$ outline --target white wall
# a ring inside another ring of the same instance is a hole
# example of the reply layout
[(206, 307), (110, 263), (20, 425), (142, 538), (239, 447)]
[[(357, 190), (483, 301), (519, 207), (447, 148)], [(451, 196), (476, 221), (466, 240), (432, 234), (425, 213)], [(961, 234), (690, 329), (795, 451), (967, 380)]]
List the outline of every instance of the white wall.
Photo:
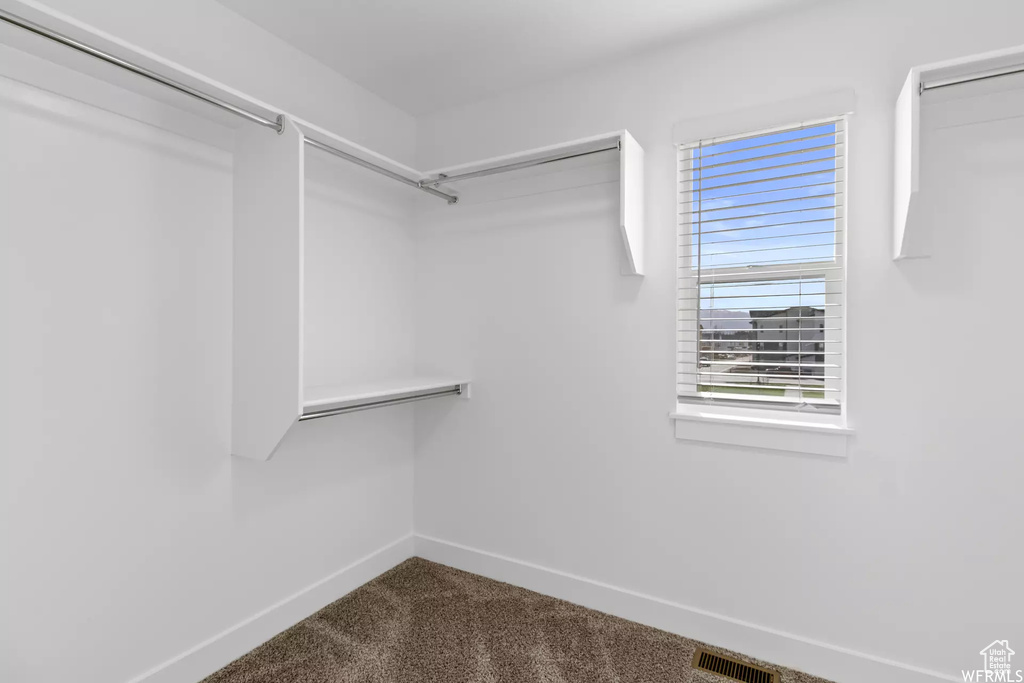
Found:
[[(269, 463), (230, 458), (231, 278), (231, 154), (213, 146), (17, 81), (0, 77), (0, 317), (3, 328), (0, 480), (2, 565), (0, 679), (13, 682), (126, 682), (412, 532), (413, 419), (410, 407), (300, 424)], [(307, 378), (314, 383), (412, 367), (410, 326), (412, 283), (409, 192), (310, 151), (307, 212)], [(413, 157), (414, 120), (209, 1), (60, 3), (74, 16), (400, 158)], [(22, 79), (32, 84), (42, 72), (51, 90), (102, 92), (114, 110), (139, 111), (137, 96), (115, 93), (76, 73), (29, 70)], [(375, 361), (358, 352), (376, 343), (388, 350)], [(4, 51), (4, 74), (24, 66)], [(155, 119), (175, 120), (168, 109), (147, 108)], [(190, 680), (180, 672), (162, 680)]]
[[(1024, 469), (1016, 426), (1022, 368), (1007, 353), (977, 347), (975, 333), (996, 331), (1009, 342), (1024, 331), (1015, 303), (1017, 260), (1024, 242), (1012, 187), (1021, 187), (1020, 168), (989, 142), (988, 157), (961, 177), (996, 181), (988, 202), (976, 185), (960, 192), (980, 203), (936, 221), (932, 260), (895, 264), (891, 260), (893, 106), (910, 66), (1020, 43), (1024, 5), (1014, 0), (959, 2), (861, 0), (819, 3), (791, 15), (688, 42), (619, 64), (421, 119), (419, 165), (429, 169), (627, 127), (647, 152), (647, 277), (641, 282), (619, 276), (613, 185), (490, 204), (475, 226), (446, 231), (427, 221), (419, 253), (417, 356), (424, 368), (465, 373), (475, 380), (473, 399), (465, 410), (428, 406), (417, 416), (416, 533), (584, 577), (745, 622), (958, 678), (960, 669), (978, 666), (977, 651), (996, 637), (1024, 643), (1020, 487)], [(857, 109), (850, 128), (848, 336), (850, 422), (856, 431), (846, 460), (695, 445), (676, 441), (667, 415), (674, 405), (675, 197), (672, 125), (678, 120), (850, 87), (857, 90)]]

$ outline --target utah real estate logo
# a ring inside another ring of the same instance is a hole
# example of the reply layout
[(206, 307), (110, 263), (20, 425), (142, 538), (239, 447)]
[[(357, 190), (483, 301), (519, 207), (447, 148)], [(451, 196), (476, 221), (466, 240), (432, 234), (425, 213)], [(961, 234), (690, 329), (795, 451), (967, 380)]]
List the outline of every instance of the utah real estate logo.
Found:
[(1012, 658), (1015, 653), (1010, 647), (1007, 640), (996, 640), (979, 652), (983, 658), (983, 668), (975, 670), (962, 670), (963, 680), (967, 683), (1024, 683), (1024, 671), (1012, 669)]

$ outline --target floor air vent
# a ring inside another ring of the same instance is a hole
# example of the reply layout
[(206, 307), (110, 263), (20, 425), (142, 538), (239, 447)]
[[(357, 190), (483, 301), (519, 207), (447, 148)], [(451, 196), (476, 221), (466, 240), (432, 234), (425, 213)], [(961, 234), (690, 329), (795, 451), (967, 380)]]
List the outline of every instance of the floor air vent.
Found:
[(693, 668), (721, 675), (734, 680), (746, 683), (781, 683), (781, 678), (778, 672), (750, 664), (728, 657), (716, 654), (702, 648), (697, 648), (692, 664)]

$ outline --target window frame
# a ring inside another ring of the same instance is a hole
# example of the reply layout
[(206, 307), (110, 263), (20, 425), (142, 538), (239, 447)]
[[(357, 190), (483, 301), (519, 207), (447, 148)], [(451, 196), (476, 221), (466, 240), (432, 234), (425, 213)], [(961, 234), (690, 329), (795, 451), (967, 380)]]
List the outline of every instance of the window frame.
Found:
[[(676, 331), (677, 335), (676, 376), (677, 416), (707, 414), (708, 408), (717, 413), (740, 415), (744, 419), (763, 417), (773, 422), (790, 418), (845, 427), (848, 366), (846, 347), (846, 293), (848, 278), (847, 262), (850, 128), (851, 106), (836, 106), (838, 99), (852, 99), (852, 92), (849, 98), (827, 97), (816, 106), (818, 116), (804, 118), (796, 116), (786, 120), (784, 111), (777, 111), (774, 125), (733, 129), (727, 133), (720, 119), (712, 128), (717, 129), (715, 135), (696, 135), (688, 139), (679, 133), (678, 124), (675, 142), (677, 163), (676, 184), (677, 235), (676, 276)], [(684, 300), (699, 300), (701, 290), (697, 278), (699, 270), (693, 246), (695, 226), (691, 214), (681, 210), (683, 206), (692, 206), (693, 192), (683, 192), (684, 182), (689, 181), (693, 158), (690, 152), (703, 142), (722, 142), (765, 135), (834, 121), (842, 126), (843, 164), (836, 171), (836, 219), (833, 224), (836, 253), (831, 260), (799, 262), (805, 273), (784, 275), (772, 279), (771, 270), (779, 270), (778, 265), (726, 266), (714, 267), (715, 281), (725, 284), (748, 282), (791, 281), (806, 278), (824, 279), (825, 303), (839, 311), (838, 330), (825, 330), (823, 354), (832, 345), (839, 344), (839, 356), (825, 355), (830, 363), (834, 362), (840, 367), (827, 369), (836, 379), (825, 379), (822, 386), (836, 390), (838, 406), (741, 394), (736, 397), (700, 392), (701, 342), (698, 310), (682, 311)], [(799, 101), (780, 108), (795, 112), (800, 106)], [(752, 118), (748, 112), (738, 117), (737, 125)], [(837, 264), (841, 275), (838, 282), (827, 282), (835, 276)], [(683, 368), (690, 368), (689, 381), (683, 381)]]

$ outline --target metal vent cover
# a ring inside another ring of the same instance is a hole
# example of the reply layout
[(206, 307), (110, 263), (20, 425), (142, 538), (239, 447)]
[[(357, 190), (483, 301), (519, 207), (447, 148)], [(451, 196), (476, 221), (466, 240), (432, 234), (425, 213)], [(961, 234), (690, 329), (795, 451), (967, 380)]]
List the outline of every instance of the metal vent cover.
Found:
[(743, 662), (736, 659), (711, 652), (703, 648), (698, 648), (695, 653), (692, 664), (692, 668), (721, 675), (730, 679), (747, 683), (781, 683), (781, 677), (779, 673), (773, 670)]

